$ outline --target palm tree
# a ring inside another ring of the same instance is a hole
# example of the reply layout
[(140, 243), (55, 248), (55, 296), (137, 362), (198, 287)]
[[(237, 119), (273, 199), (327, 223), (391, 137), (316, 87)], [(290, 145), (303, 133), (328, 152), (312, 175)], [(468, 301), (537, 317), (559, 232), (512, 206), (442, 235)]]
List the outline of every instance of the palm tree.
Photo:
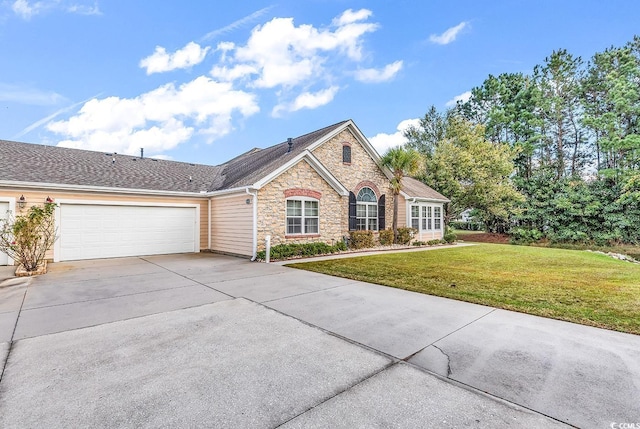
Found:
[(421, 156), (416, 150), (400, 146), (389, 149), (381, 159), (381, 164), (392, 171), (393, 177), (390, 182), (392, 192), (394, 197), (393, 216), (393, 224), (394, 242), (397, 242), (398, 236), (398, 197), (402, 187), (402, 179), (408, 175), (410, 176), (416, 174), (421, 165)]

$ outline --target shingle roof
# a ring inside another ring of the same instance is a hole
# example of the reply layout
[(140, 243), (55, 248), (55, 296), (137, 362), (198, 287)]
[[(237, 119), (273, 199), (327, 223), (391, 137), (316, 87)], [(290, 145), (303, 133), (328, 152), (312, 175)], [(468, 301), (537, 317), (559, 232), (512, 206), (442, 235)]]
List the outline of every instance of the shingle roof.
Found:
[(292, 139), (292, 148), (290, 152), (288, 142), (286, 141), (264, 149), (253, 149), (233, 159), (222, 165), (223, 169), (222, 176), (224, 180), (217, 189), (211, 190), (226, 189), (250, 185), (256, 182), (270, 173), (276, 170), (290, 160), (298, 155), (315, 142), (325, 135), (330, 133), (343, 125), (349, 121), (343, 121), (338, 123), (315, 131)]
[(65, 148), (52, 146), (4, 141), (0, 141), (0, 180), (86, 186), (185, 192), (198, 192), (208, 190), (212, 182), (220, 173), (221, 167), (171, 161), (92, 151)]
[(411, 197), (446, 201), (450, 201), (447, 198), (430, 187), (418, 180), (411, 177), (404, 177), (402, 180), (402, 191)]
[(7, 181), (25, 182), (164, 191), (189, 192), (216, 191), (251, 185), (283, 165), (325, 135), (337, 129), (349, 121), (344, 121), (292, 139), (293, 143), (292, 150), (288, 152), (289, 147), (287, 141), (264, 149), (255, 148), (219, 166), (213, 166), (155, 159), (116, 154), (0, 140), (0, 180)]

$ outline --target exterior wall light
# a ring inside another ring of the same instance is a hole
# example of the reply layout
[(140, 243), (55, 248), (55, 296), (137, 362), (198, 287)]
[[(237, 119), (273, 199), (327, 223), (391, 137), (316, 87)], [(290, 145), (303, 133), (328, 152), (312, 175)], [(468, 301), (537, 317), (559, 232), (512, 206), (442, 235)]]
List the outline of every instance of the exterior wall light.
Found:
[(54, 202), (54, 200), (48, 196), (47, 197), (45, 201), (45, 203), (50, 204)]
[(24, 209), (26, 205), (26, 200), (24, 196), (25, 195), (21, 195), (21, 196), (18, 200), (18, 206), (20, 209)]

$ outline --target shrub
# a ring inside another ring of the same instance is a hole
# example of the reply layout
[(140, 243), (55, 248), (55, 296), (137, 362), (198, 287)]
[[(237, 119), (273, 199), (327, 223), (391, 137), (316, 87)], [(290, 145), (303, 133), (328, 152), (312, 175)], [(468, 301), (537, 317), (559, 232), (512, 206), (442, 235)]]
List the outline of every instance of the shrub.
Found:
[(430, 246), (432, 246), (436, 245), (441, 244), (441, 240), (437, 239), (432, 239), (434, 240), (430, 240), (426, 243)]
[(392, 244), (394, 235), (392, 229), (384, 229), (386, 230), (381, 230), (379, 233), (379, 240), (380, 244), (384, 246)]
[(443, 240), (444, 242), (449, 243), (455, 242), (457, 238), (457, 236), (453, 231), (452, 229), (447, 226), (444, 233)]
[[(279, 244), (271, 247), (270, 255), (270, 259), (275, 260), (287, 259), (288, 258), (306, 256), (313, 256), (326, 254), (330, 254), (346, 250), (346, 245), (343, 241), (339, 241), (334, 246), (323, 242), (299, 243)], [(265, 250), (257, 252), (256, 257), (259, 260), (266, 260), (266, 251)]]
[(411, 244), (414, 246), (422, 246), (427, 245), (427, 242), (421, 241), (415, 241)]
[(50, 249), (56, 239), (56, 231), (54, 227), (54, 212), (56, 205), (48, 202), (44, 207), (36, 206), (30, 207), (26, 215), (16, 216), (14, 220), (0, 221), (0, 250), (22, 265), (26, 271), (36, 271), (44, 260), (46, 252)]
[(368, 230), (366, 231), (350, 231), (350, 248), (354, 249), (370, 248), (375, 246), (373, 232)]
[(541, 239), (543, 235), (540, 231), (534, 228), (512, 228), (509, 233), (510, 237), (510, 241), (514, 244), (530, 244), (537, 241)]
[(402, 228), (398, 228), (398, 237), (397, 242), (400, 244), (405, 244), (403, 245), (409, 244), (415, 235), (416, 231), (415, 229), (408, 227), (400, 227)]

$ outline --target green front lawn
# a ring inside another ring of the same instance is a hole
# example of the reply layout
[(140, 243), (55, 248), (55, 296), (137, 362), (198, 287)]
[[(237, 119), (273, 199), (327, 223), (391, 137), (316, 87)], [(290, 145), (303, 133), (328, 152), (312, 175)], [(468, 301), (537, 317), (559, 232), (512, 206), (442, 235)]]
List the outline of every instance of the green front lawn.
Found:
[(491, 244), (482, 244), (473, 246), (442, 249), (420, 252), (408, 252), (293, 264), (292, 267), (444, 297), (625, 332), (640, 334), (640, 265), (616, 260), (609, 257), (584, 251)]

